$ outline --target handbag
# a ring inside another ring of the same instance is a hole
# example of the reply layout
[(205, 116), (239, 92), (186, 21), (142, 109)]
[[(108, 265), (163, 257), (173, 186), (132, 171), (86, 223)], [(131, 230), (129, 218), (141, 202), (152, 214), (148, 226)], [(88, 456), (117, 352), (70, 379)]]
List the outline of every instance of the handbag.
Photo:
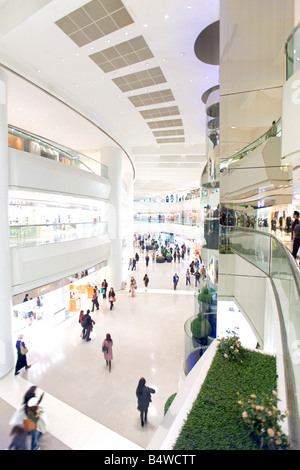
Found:
[(32, 420), (28, 418), (26, 419), (24, 419), (23, 422), (24, 429), (26, 432), (30, 432), (35, 430), (37, 426), (37, 423)]
[(106, 354), (108, 353), (108, 349), (107, 346), (102, 346), (102, 352)]
[(114, 303), (116, 301), (116, 297), (113, 297), (112, 301), (113, 300)]
[(23, 343), (20, 343), (20, 351), (21, 355), (26, 355), (28, 353), (28, 349), (21, 344)]

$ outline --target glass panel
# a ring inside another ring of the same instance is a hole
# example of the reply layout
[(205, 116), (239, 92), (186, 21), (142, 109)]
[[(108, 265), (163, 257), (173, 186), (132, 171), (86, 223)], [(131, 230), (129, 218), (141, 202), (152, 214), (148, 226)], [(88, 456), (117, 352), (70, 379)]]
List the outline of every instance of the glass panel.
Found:
[(247, 146), (238, 152), (231, 156), (220, 162), (216, 169), (216, 174), (222, 173), (224, 170), (229, 168), (230, 164), (239, 160), (243, 158), (262, 144), (271, 137), (277, 137), (281, 136), (281, 119), (280, 119), (270, 127), (270, 129), (258, 139)]
[[(226, 245), (231, 251), (236, 253), (257, 267), (269, 276), (270, 272), (271, 251), (270, 249), (271, 237), (267, 234), (251, 230), (233, 227), (224, 227), (223, 232), (221, 230), (222, 245)], [(227, 231), (228, 238), (224, 244), (224, 235), (225, 237)]]
[(296, 72), (300, 69), (300, 25), (298, 25), (289, 38), (286, 45), (286, 76), (287, 80)]
[(64, 146), (26, 132), (26, 131), (16, 128), (12, 126), (8, 126), (8, 146), (31, 153), (71, 166), (75, 167), (88, 172), (91, 172), (99, 176), (108, 177), (108, 170), (106, 166), (87, 156), (76, 152), (75, 151)]
[(83, 223), (61, 224), (34, 225), (30, 226), (10, 226), (10, 247), (18, 247), (35, 246), (45, 244), (62, 242), (99, 236), (108, 232), (108, 222), (99, 222), (97, 223)]

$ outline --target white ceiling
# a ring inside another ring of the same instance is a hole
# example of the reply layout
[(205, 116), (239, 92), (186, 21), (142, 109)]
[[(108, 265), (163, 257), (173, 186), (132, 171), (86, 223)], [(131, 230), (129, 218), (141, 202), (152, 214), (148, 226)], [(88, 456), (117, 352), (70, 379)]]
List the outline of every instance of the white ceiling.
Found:
[[(134, 164), (135, 172), (135, 197), (167, 194), (199, 186), (202, 170), (206, 161), (205, 152), (205, 106), (201, 100), (203, 92), (219, 83), (219, 66), (201, 63), (194, 53), (194, 44), (200, 32), (219, 18), (219, 0), (122, 0), (123, 5), (133, 20), (131, 24), (80, 47), (54, 23), (68, 14), (90, 2), (83, 0), (26, 0), (26, 9), (23, 0), (0, 1), (0, 63), (19, 75), (7, 72), (8, 102), (8, 123), (46, 137), (98, 159), (102, 146), (119, 144)], [(103, 72), (89, 56), (142, 35), (154, 56), (148, 59), (110, 72)], [(181, 119), (180, 132), (184, 131), (184, 143), (158, 143), (152, 131), (178, 130), (178, 126), (152, 129), (138, 111), (177, 105), (180, 116), (163, 117), (149, 121)], [(124, 93), (112, 80), (116, 78), (150, 69), (160, 67), (166, 82)], [(163, 90), (172, 90), (174, 101), (135, 108), (129, 97)], [(118, 5), (120, 0), (109, 0), (110, 5)], [(100, 127), (106, 134), (99, 132)]]

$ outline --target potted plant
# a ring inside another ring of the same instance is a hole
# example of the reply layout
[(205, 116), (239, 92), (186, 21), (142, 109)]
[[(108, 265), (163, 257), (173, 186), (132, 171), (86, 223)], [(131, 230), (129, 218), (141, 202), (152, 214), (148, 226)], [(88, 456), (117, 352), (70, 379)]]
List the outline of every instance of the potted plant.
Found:
[(165, 261), (165, 257), (163, 256), (156, 256), (156, 262), (159, 263), (164, 263)]
[(206, 345), (207, 343), (207, 337), (210, 335), (211, 331), (211, 326), (209, 322), (205, 317), (203, 312), (199, 312), (197, 316), (191, 323), (191, 332), (196, 342), (196, 343), (200, 343), (202, 345)]
[(208, 287), (204, 287), (199, 291), (198, 300), (201, 312), (209, 312), (211, 308), (211, 306), (213, 302), (213, 296), (211, 291)]
[(173, 257), (171, 253), (167, 253), (166, 256), (167, 263), (168, 262), (172, 262)]

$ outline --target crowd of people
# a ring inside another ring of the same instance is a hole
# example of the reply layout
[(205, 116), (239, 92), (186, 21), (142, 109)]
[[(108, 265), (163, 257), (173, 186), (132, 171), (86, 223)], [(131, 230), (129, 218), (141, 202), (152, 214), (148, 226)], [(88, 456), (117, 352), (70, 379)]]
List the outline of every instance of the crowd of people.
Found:
[[(40, 439), (47, 430), (48, 418), (47, 413), (41, 405), (44, 394), (43, 392), (39, 398), (36, 397), (37, 386), (34, 386), (29, 389), (24, 398), (21, 408), (15, 412), (9, 424), (12, 426), (11, 434), (12, 440), (9, 446), (9, 450), (40, 450)], [(102, 295), (102, 301), (109, 301), (110, 310), (112, 310), (116, 301), (116, 296), (113, 286), (109, 290), (106, 278), (101, 282), (100, 287), (94, 286), (90, 309), (80, 311), (78, 320), (81, 327), (81, 337), (83, 341), (91, 342), (93, 329), (96, 323), (91, 313), (102, 309), (102, 302), (99, 301), (99, 296)], [(151, 402), (151, 396), (156, 392), (153, 388), (146, 386), (146, 380), (142, 377), (139, 381), (136, 390), (137, 408), (140, 414), (140, 421), (142, 428), (147, 422), (147, 415), (149, 406)], [(22, 367), (27, 369), (31, 367), (27, 362), (27, 356), (28, 350), (25, 343), (24, 335), (20, 335), (16, 343), (17, 353), (17, 360), (15, 368), (15, 375), (18, 375)], [(186, 286), (190, 281), (193, 275), (195, 279), (195, 287), (199, 281), (199, 276), (205, 276), (205, 269), (199, 256), (192, 260), (188, 259), (189, 264), (186, 276)], [(100, 347), (108, 371), (110, 374), (112, 370), (113, 352), (113, 347), (114, 343), (111, 334), (107, 333)], [(130, 259), (129, 263), (128, 270), (136, 272), (138, 263), (147, 269), (150, 259), (155, 263), (157, 253), (155, 252), (149, 255), (148, 250), (141, 261), (138, 252)], [(185, 248), (185, 246), (179, 247), (175, 245), (175, 248), (168, 246), (167, 250), (172, 254), (176, 262), (185, 258), (187, 254), (190, 255), (190, 250)], [(137, 282), (133, 275), (130, 275), (129, 286), (129, 294), (134, 297), (136, 294)], [(146, 292), (150, 281), (148, 272), (142, 277)], [(174, 289), (176, 289), (180, 278), (176, 272), (173, 277)], [(28, 447), (28, 438), (32, 439)]]

